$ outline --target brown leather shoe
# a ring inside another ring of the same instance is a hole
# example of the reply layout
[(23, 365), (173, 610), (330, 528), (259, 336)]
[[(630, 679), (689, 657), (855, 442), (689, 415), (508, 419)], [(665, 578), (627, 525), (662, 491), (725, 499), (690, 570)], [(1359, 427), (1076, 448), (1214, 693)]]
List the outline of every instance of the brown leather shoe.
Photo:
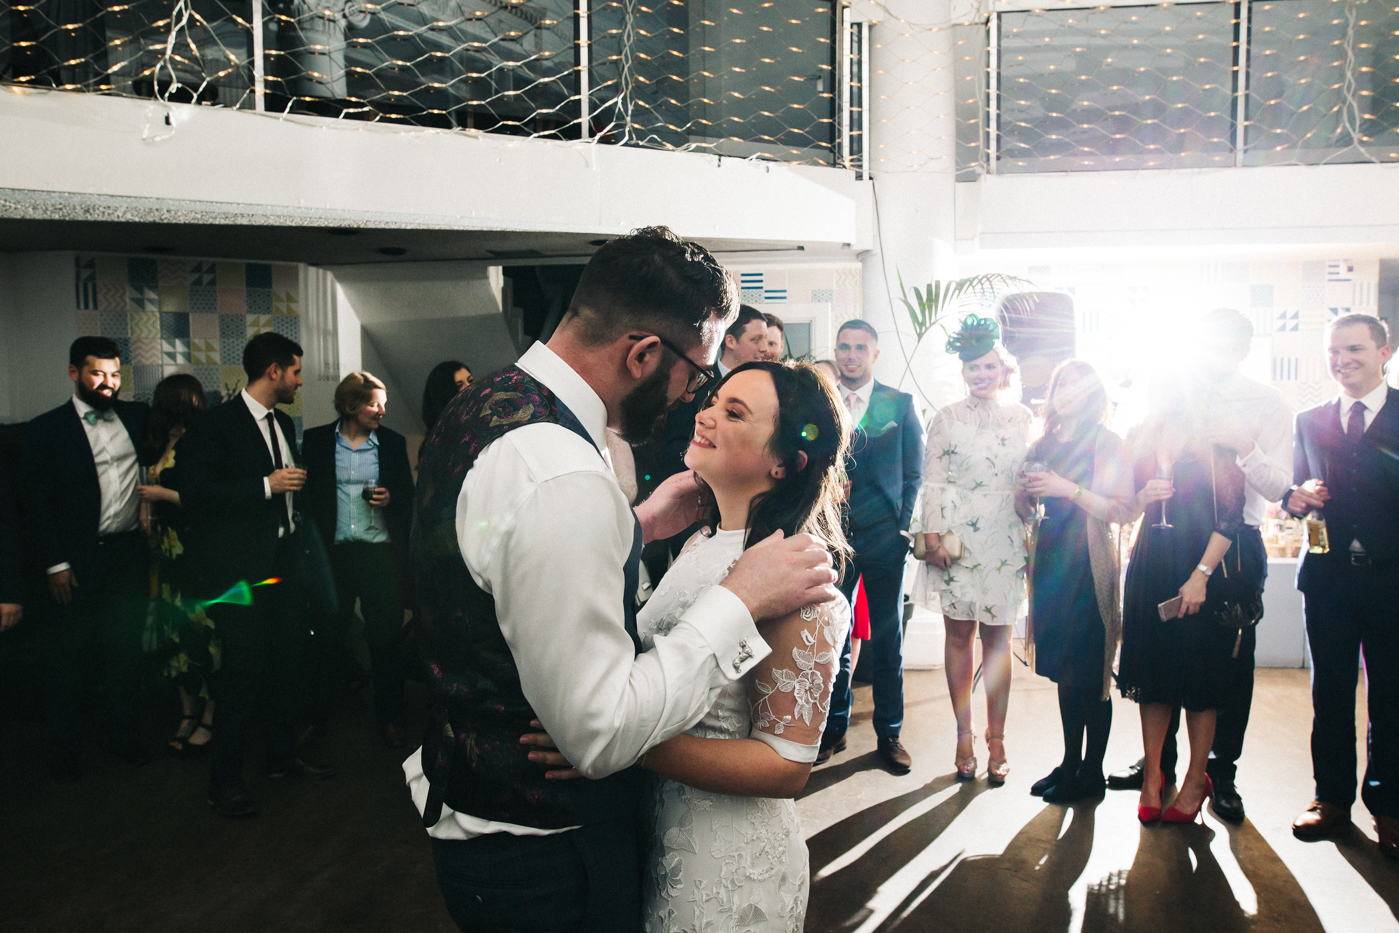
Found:
[(911, 757), (901, 744), (898, 737), (891, 737), (878, 739), (877, 751), (890, 771), (898, 776), (910, 773), (912, 762)]
[(1393, 860), (1399, 860), (1399, 819), (1392, 817), (1380, 816), (1375, 818), (1375, 826), (1378, 837), (1378, 843), (1381, 853)]
[(832, 745), (828, 747), (823, 745), (820, 749), (816, 758), (814, 764), (818, 765), (826, 763), (834, 754), (844, 752), (847, 748), (847, 738), (843, 736)]
[(1350, 822), (1349, 813), (1334, 805), (1314, 799), (1310, 807), (1293, 822), (1292, 831), (1294, 836), (1305, 841), (1313, 841), (1328, 838), (1334, 831)]

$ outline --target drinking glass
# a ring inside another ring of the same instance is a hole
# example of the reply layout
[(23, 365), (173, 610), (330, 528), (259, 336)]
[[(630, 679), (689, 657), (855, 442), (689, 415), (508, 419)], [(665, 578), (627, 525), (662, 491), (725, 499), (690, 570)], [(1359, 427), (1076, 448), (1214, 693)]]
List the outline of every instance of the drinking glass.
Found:
[[(1165, 480), (1169, 482), (1173, 482), (1173, 461), (1164, 458), (1158, 459), (1158, 470), (1155, 478)], [(1154, 528), (1169, 529), (1174, 527), (1169, 522), (1167, 516), (1167, 499), (1162, 499), (1161, 504), (1161, 520), (1153, 525)]]
[[(377, 491), (377, 477), (366, 482), (362, 488), (361, 494), (363, 499), (366, 503), (370, 503)], [(371, 503), (369, 506), (369, 522), (365, 529), (368, 531), (378, 531), (379, 529), (375, 522), (376, 509)]]
[[(1049, 472), (1049, 468), (1048, 463), (1041, 461), (1031, 461), (1025, 465), (1025, 473), (1028, 474)], [(1043, 520), (1045, 513), (1044, 503), (1042, 497), (1037, 496), (1035, 499), (1035, 507), (1032, 515), (1032, 519), (1038, 521)]]

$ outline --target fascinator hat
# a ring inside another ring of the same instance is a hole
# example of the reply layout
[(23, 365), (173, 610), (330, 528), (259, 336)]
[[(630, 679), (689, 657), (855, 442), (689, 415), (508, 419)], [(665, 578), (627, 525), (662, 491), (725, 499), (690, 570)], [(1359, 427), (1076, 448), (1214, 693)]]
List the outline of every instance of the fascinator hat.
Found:
[(1001, 329), (999, 323), (994, 319), (971, 314), (963, 318), (959, 329), (948, 338), (945, 350), (950, 354), (955, 354), (964, 363), (980, 358), (993, 350), (1001, 340)]

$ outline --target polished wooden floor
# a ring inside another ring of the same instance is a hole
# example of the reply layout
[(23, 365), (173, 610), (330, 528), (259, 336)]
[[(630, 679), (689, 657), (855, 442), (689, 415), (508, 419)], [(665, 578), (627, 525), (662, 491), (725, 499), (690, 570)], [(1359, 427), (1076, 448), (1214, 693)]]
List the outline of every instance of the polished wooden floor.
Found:
[[(1093, 807), (1048, 806), (1025, 791), (1059, 759), (1060, 741), (1053, 686), (1018, 667), (1007, 740), (1013, 775), (1002, 788), (952, 780), (953, 727), (941, 672), (910, 672), (905, 742), (916, 760), (913, 774), (895, 778), (876, 767), (867, 687), (859, 689), (851, 749), (814, 773), (799, 806), (810, 843), (813, 877), (807, 931), (889, 930), (1012, 933), (1019, 931), (1399, 931), (1399, 867), (1377, 855), (1363, 805), (1355, 806), (1356, 828), (1335, 841), (1307, 845), (1292, 839), (1287, 825), (1310, 799), (1309, 704), (1304, 671), (1261, 671), (1240, 781), (1250, 819), (1238, 828), (1207, 815), (1203, 826), (1142, 828), (1135, 820), (1135, 794), (1114, 792)], [(205, 801), (207, 762), (165, 759), (131, 769), (92, 750), (90, 774), (76, 785), (55, 786), (43, 779), (42, 725), (14, 716), (0, 723), (0, 930), (64, 933), (274, 931), (451, 931), (437, 891), (426, 837), (401, 781), (400, 758), (377, 742), (367, 696), (346, 697), (318, 754), (341, 772), (326, 782), (251, 782), (264, 813), (249, 822), (228, 822), (213, 815)], [(1130, 764), (1141, 748), (1135, 707), (1118, 701), (1109, 765)], [(168, 709), (152, 703), (147, 724), (153, 742), (168, 726)], [(985, 729), (978, 695), (978, 728)]]

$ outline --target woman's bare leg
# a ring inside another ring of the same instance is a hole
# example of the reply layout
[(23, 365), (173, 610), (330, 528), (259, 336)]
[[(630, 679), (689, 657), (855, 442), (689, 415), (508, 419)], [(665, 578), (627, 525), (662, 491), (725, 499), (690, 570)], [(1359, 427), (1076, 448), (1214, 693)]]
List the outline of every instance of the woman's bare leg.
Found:
[(1158, 808), (1162, 806), (1163, 794), (1162, 790), (1161, 753), (1171, 717), (1171, 707), (1165, 704), (1142, 704), (1139, 708), (1141, 719), (1145, 765), (1143, 775), (1143, 785), (1139, 800), (1141, 806)]
[(1011, 640), (1013, 633), (1013, 625), (981, 625), (980, 630), (983, 649), (983, 675), (986, 687), (988, 731), (988, 745), (988, 757), (995, 762), (1006, 761), (1006, 756), (1002, 739), (1005, 731), (1012, 676)]
[(974, 672), (974, 653), (976, 626), (974, 621), (945, 618), (945, 670), (951, 702), (958, 729), (957, 750), (956, 754), (959, 759), (964, 759), (974, 754), (974, 738), (972, 727), (971, 695)]

